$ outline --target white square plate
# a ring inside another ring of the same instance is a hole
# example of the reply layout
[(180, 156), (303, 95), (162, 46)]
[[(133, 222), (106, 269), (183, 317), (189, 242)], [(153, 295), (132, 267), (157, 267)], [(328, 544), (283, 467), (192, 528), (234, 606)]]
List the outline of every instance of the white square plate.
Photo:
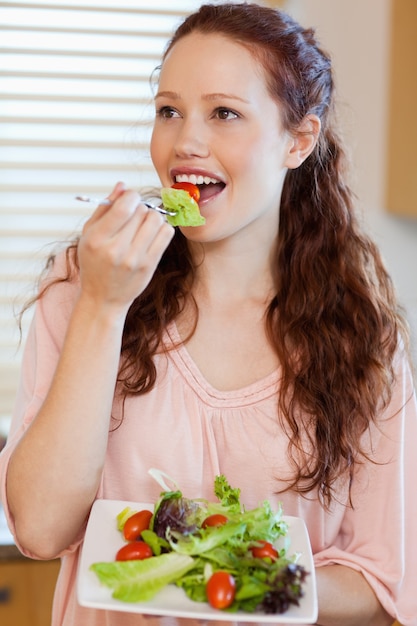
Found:
[(300, 553), (297, 563), (303, 565), (309, 573), (304, 586), (305, 595), (301, 598), (299, 606), (291, 606), (284, 614), (246, 613), (242, 611), (231, 613), (214, 609), (206, 603), (197, 603), (188, 598), (182, 589), (169, 584), (150, 601), (145, 603), (128, 603), (112, 598), (112, 590), (101, 584), (96, 574), (90, 570), (90, 566), (97, 562), (113, 561), (118, 550), (124, 543), (116, 524), (116, 517), (127, 505), (134, 510), (148, 509), (152, 511), (154, 505), (118, 500), (97, 500), (93, 505), (88, 523), (80, 560), (77, 583), (77, 594), (80, 605), (91, 608), (163, 616), (168, 616), (199, 619), (284, 624), (314, 624), (318, 616), (315, 572), (310, 543), (305, 523), (300, 517), (283, 516), (289, 527), (290, 547), (287, 554)]

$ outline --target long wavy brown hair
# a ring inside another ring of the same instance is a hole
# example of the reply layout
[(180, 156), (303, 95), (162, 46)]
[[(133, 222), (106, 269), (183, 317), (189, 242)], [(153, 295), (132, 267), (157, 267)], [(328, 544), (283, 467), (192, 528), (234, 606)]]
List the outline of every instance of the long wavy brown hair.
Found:
[[(286, 129), (294, 133), (307, 114), (315, 114), (321, 119), (321, 133), (314, 151), (298, 169), (288, 171), (284, 184), (280, 210), (280, 227), (273, 264), (276, 293), (266, 312), (266, 330), (282, 366), (278, 413), (289, 438), (289, 455), (294, 464), (294, 479), (288, 487), (304, 494), (316, 489), (326, 507), (331, 503), (339, 478), (353, 480), (355, 465), (367, 454), (361, 447), (362, 435), (389, 401), (394, 374), (392, 364), (400, 335), (406, 336), (406, 327), (397, 309), (393, 287), (376, 247), (363, 232), (355, 215), (353, 196), (346, 182), (345, 155), (334, 126), (334, 84), (329, 56), (319, 47), (312, 29), (304, 29), (285, 13), (251, 3), (237, 4), (204, 5), (181, 24), (168, 45), (164, 57), (179, 39), (193, 32), (222, 34), (248, 48), (265, 69), (270, 93), (280, 107)], [(157, 376), (153, 358), (160, 345), (165, 326), (177, 317), (191, 293), (194, 275), (193, 261), (183, 234), (177, 230), (148, 287), (132, 304), (125, 322), (119, 380), (125, 395), (147, 393), (155, 383)], [(68, 249), (68, 268), (76, 255), (76, 244)], [(305, 436), (310, 438), (308, 449), (317, 451), (313, 459), (305, 450)]]

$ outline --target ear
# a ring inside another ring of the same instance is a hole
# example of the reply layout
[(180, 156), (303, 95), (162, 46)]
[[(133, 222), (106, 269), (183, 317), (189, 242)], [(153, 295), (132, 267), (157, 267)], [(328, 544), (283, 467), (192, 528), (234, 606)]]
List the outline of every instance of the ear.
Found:
[(295, 169), (299, 167), (311, 153), (313, 151), (318, 139), (321, 127), (321, 121), (316, 115), (310, 114), (305, 117), (294, 134), (292, 135), (292, 139), (289, 145), (289, 149), (285, 163), (285, 166), (290, 169)]

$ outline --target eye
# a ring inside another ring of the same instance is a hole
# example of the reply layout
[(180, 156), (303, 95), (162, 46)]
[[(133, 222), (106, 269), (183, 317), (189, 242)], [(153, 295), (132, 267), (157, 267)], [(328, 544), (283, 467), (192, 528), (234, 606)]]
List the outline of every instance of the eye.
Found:
[(169, 106), (163, 106), (156, 110), (156, 115), (158, 118), (167, 119), (173, 119), (171, 118), (179, 117), (179, 113), (173, 108)]
[(225, 107), (219, 107), (214, 111), (214, 116), (221, 120), (231, 120), (240, 117), (238, 113), (232, 110)]

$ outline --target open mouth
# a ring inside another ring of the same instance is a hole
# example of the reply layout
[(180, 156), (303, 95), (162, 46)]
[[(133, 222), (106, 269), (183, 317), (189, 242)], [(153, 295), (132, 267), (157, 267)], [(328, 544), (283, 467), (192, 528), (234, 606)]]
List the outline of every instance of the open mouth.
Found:
[(175, 176), (175, 182), (188, 182), (198, 186), (200, 193), (200, 198), (199, 203), (206, 201), (218, 194), (225, 188), (225, 183), (212, 177), (192, 174), (188, 175), (183, 174)]

